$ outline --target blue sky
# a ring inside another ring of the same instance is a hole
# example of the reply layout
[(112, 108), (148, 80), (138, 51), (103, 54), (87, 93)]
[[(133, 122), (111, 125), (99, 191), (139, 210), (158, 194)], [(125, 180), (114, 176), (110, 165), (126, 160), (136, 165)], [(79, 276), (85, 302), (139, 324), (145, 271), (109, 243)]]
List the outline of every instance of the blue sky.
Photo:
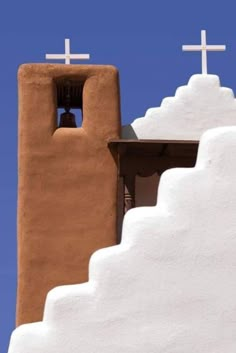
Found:
[(64, 53), (64, 38), (71, 38), (71, 52), (76, 53), (91, 53), (90, 64), (112, 64), (118, 67), (120, 72), (122, 123), (131, 122), (135, 117), (142, 116), (149, 107), (158, 106), (164, 97), (173, 95), (177, 87), (186, 83), (191, 75), (201, 71), (200, 53), (182, 53), (181, 44), (200, 44), (200, 29), (207, 29), (207, 40), (209, 44), (226, 44), (228, 51), (208, 54), (208, 65), (209, 73), (219, 74), (223, 86), (231, 87), (236, 92), (236, 26), (234, 1), (192, 0), (165, 1), (151, 0), (115, 0), (66, 0), (15, 1), (9, 0), (0, 4), (0, 41), (1, 45), (0, 56), (0, 82), (1, 87), (0, 96), (1, 121), (0, 136), (1, 161), (0, 186), (0, 353), (6, 353), (10, 334), (14, 327), (16, 283), (16, 214), (17, 192), (17, 70), (19, 65), (23, 63), (45, 62), (45, 53)]

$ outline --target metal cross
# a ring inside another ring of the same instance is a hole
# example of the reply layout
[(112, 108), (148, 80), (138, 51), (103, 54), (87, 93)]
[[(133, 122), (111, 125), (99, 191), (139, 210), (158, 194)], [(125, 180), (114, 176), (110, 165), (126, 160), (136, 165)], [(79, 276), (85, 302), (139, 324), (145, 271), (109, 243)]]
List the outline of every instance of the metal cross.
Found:
[(90, 59), (90, 55), (88, 54), (71, 54), (70, 51), (70, 39), (65, 39), (65, 54), (46, 54), (46, 59), (54, 59), (58, 60), (63, 59), (65, 60), (65, 64), (70, 64), (70, 60), (79, 59), (83, 60), (88, 59)]
[(207, 51), (222, 51), (226, 50), (226, 46), (224, 45), (207, 45), (206, 40), (206, 32), (207, 31), (203, 30), (201, 32), (201, 45), (183, 45), (182, 48), (183, 51), (201, 51), (202, 55), (202, 74), (207, 74)]

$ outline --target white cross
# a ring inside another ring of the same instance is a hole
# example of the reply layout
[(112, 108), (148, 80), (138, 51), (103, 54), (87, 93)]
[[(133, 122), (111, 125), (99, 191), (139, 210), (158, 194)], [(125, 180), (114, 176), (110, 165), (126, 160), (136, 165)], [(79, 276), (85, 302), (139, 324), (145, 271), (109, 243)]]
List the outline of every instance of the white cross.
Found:
[(207, 74), (207, 51), (222, 51), (226, 50), (226, 46), (224, 45), (207, 45), (206, 40), (206, 32), (207, 31), (203, 30), (201, 32), (201, 45), (183, 45), (182, 48), (183, 51), (201, 51), (202, 53), (202, 74)]
[(90, 59), (90, 55), (88, 54), (71, 54), (70, 51), (70, 39), (65, 39), (65, 54), (46, 54), (46, 59), (54, 59), (58, 60), (59, 59), (63, 59), (65, 60), (65, 64), (70, 64), (70, 60), (73, 59)]

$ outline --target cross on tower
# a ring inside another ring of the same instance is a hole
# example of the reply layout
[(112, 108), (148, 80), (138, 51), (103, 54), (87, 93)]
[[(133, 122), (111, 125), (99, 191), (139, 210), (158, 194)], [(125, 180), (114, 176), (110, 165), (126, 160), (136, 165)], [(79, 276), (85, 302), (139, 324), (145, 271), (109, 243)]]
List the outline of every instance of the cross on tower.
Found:
[(183, 51), (201, 51), (202, 55), (202, 74), (207, 74), (207, 51), (222, 51), (226, 50), (226, 46), (224, 45), (207, 45), (206, 40), (206, 32), (207, 31), (203, 30), (201, 32), (201, 45), (183, 45), (182, 48)]
[(71, 54), (70, 51), (70, 39), (65, 39), (65, 54), (46, 54), (46, 59), (57, 59), (55, 60), (63, 59), (65, 60), (65, 64), (70, 64), (70, 60), (79, 59), (90, 59), (90, 55), (88, 54)]

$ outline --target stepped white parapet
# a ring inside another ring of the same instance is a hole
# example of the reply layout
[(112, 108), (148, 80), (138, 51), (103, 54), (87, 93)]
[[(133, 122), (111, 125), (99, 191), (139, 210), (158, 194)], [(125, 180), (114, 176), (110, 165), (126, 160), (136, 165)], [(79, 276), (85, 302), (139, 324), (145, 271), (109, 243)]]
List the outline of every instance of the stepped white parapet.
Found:
[(196, 74), (191, 77), (187, 86), (183, 86), (178, 88), (174, 97), (168, 97), (163, 100), (160, 107), (148, 109), (144, 117), (136, 119), (131, 125), (124, 126), (122, 134), (124, 138), (152, 139), (199, 140), (203, 132), (208, 129), (223, 126), (229, 126), (236, 125), (236, 100), (232, 90), (225, 87), (221, 87), (219, 77), (215, 75)]
[(201, 140), (196, 167), (192, 168), (174, 169), (166, 171), (161, 178), (158, 194), (158, 204), (153, 207), (141, 207), (129, 211), (124, 220), (122, 241), (119, 245), (97, 251), (90, 260), (90, 281), (84, 284), (58, 287), (49, 292), (46, 303), (43, 322), (24, 325), (18, 328), (13, 332), (8, 353), (167, 353), (236, 353), (236, 162), (236, 126), (209, 130)]

